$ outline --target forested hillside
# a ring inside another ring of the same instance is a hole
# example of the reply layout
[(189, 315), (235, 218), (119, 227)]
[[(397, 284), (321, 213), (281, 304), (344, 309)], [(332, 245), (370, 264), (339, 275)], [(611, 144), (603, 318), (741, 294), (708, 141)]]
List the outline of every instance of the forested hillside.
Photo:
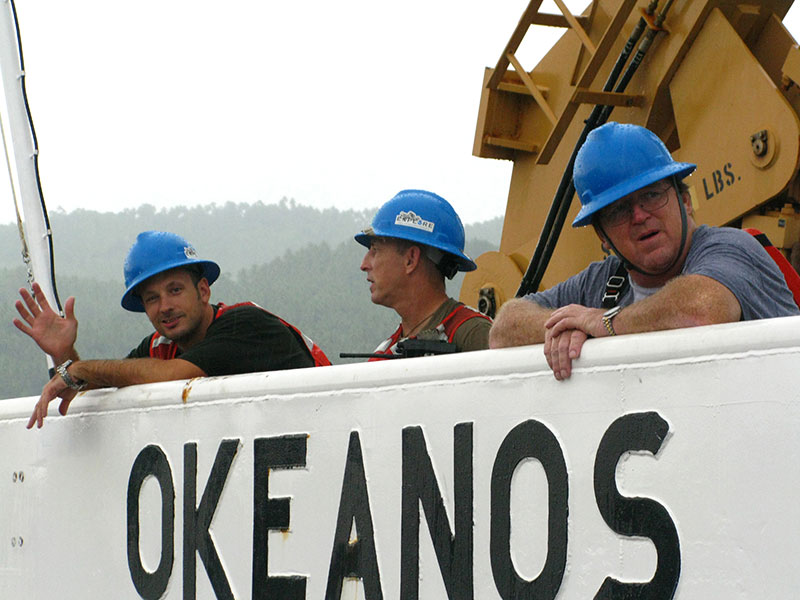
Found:
[[(201, 256), (214, 257), (225, 273), (267, 262), (282, 255), (287, 250), (298, 249), (308, 244), (326, 241), (335, 245), (369, 224), (373, 211), (339, 211), (335, 209), (318, 210), (284, 199), (278, 204), (227, 204), (188, 208), (180, 207), (158, 211), (146, 204), (135, 210), (128, 210), (118, 213), (81, 210), (68, 213), (52, 210), (50, 217), (54, 240), (57, 275), (86, 275), (86, 262), (90, 261), (92, 278), (120, 280), (125, 255), (139, 232), (149, 230), (168, 230), (183, 236), (193, 243)], [(16, 267), (19, 263), (20, 245), (16, 225), (0, 226), (0, 266)]]
[[(352, 235), (370, 223), (373, 211), (316, 210), (287, 200), (275, 205), (228, 205), (159, 211), (147, 206), (121, 213), (101, 213), (90, 211), (52, 214), (58, 286), (62, 302), (71, 295), (76, 297), (76, 314), (79, 321), (78, 351), (83, 358), (122, 357), (152, 329), (144, 315), (125, 312), (119, 304), (123, 288), (122, 267), (124, 258), (137, 233), (148, 229), (171, 230), (191, 240), (202, 257), (216, 260), (224, 272), (212, 288), (212, 301), (254, 301), (299, 327), (322, 347), (335, 364), (347, 361), (338, 358), (339, 352), (368, 352), (397, 327), (398, 319), (393, 311), (372, 304), (364, 274), (358, 269), (365, 249), (353, 241)], [(44, 358), (33, 343), (11, 325), (18, 288), (26, 284), (16, 226), (0, 226), (0, 337), (0, 378), (3, 398), (37, 395), (47, 378)], [(501, 224), (500, 218), (474, 226), (482, 237), (471, 237), (472, 226), (467, 226), (467, 252), (473, 257), (498, 247)], [(448, 292), (457, 298), (461, 276), (448, 283)]]

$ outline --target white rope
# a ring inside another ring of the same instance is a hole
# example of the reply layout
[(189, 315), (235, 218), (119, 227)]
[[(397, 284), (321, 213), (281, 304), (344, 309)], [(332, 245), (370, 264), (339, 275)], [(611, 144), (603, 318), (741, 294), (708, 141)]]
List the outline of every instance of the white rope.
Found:
[(34, 278), (32, 264), (25, 236), (24, 229), (20, 212), (19, 203), (16, 191), (16, 185), (14, 185), (14, 178), (12, 164), (6, 137), (2, 111), (0, 111), (0, 135), (3, 145), (12, 197), (14, 205), (19, 237), (21, 242), (22, 250), (22, 257), (26, 267), (28, 284), (32, 285)]

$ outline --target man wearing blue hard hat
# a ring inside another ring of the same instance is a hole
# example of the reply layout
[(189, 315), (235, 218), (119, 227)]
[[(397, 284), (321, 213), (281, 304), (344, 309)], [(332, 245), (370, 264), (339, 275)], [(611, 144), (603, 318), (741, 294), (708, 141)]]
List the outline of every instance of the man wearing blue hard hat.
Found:
[(252, 303), (247, 302), (228, 306), (210, 303), (210, 287), (220, 274), (220, 267), (213, 261), (200, 259), (195, 250), (185, 239), (173, 233), (150, 231), (139, 234), (124, 263), (125, 289), (121, 303), (126, 310), (145, 313), (156, 331), (148, 336), (122, 360), (80, 360), (74, 346), (77, 335), (77, 321), (74, 314), (74, 297), (65, 302), (65, 317), (61, 318), (49, 306), (38, 285), (33, 286), (33, 298), (25, 289), (19, 290), (23, 301), (17, 301), (16, 306), (21, 318), (13, 320), (17, 328), (31, 337), (57, 364), (55, 376), (46, 384), (28, 425), (41, 427), (51, 401), (57, 397), (63, 398), (59, 410), (63, 415), (77, 392), (85, 388), (116, 387), (153, 382), (296, 368), (330, 364), (320, 349), (292, 325)]
[(553, 288), (505, 303), (495, 320), (490, 341), (492, 348), (544, 342), (544, 352), (557, 380), (570, 377), (573, 360), (577, 359), (587, 337), (599, 337), (799, 314), (798, 308), (779, 268), (756, 239), (742, 230), (724, 227), (697, 226), (693, 220), (690, 194), (683, 180), (697, 165), (674, 161), (658, 136), (640, 126), (610, 122), (592, 131), (576, 157), (573, 174), (575, 186), (582, 205), (572, 227), (592, 225), (606, 250), (614, 253), (605, 260), (593, 263), (584, 270)]
[(436, 194), (422, 190), (403, 190), (382, 206), (376, 214), (371, 227), (354, 236), (357, 242), (368, 248), (360, 268), (367, 274), (372, 302), (394, 309), (402, 319), (399, 328), (376, 349), (374, 360), (380, 360), (380, 355), (398, 356), (398, 343), (411, 339), (443, 343), (441, 347), (454, 351), (468, 351), (488, 348), (488, 337), (491, 321), (484, 315), (447, 296), (444, 278), (452, 278), (457, 271), (473, 271), (477, 266), (464, 252), (465, 233), (461, 220), (448, 202)]

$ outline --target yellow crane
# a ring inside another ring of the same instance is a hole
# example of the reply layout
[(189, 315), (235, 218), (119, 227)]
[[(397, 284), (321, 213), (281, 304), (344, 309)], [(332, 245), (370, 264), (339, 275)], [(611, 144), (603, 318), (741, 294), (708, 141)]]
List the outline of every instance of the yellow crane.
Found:
[[(540, 11), (542, 0), (531, 0), (494, 68), (486, 68), (473, 150), (475, 156), (514, 161), (500, 249), (477, 257), (478, 269), (465, 277), (460, 299), (492, 314), (503, 302), (515, 295), (539, 242), (564, 173), (571, 174), (570, 158), (596, 106), (612, 109), (609, 120), (643, 125), (658, 134), (677, 160), (697, 163), (697, 171), (689, 180), (697, 223), (751, 227), (762, 230), (797, 266), (800, 261), (800, 204), (798, 200), (798, 160), (800, 156), (800, 48), (781, 22), (793, 0), (695, 0), (689, 1), (595, 0), (580, 14), (572, 14), (562, 0), (554, 0), (561, 13), (551, 14)], [(537, 287), (542, 290), (568, 277), (604, 254), (592, 230), (566, 227), (557, 239), (551, 262), (544, 261)], [(564, 34), (532, 71), (522, 65), (516, 54), (526, 35), (535, 35), (536, 26), (564, 27)], [(630, 57), (614, 88), (607, 85), (626, 50)], [(580, 205), (576, 198), (564, 217), (571, 223)], [(630, 46), (639, 24), (644, 25), (642, 35)], [(638, 70), (629, 66), (639, 59)]]

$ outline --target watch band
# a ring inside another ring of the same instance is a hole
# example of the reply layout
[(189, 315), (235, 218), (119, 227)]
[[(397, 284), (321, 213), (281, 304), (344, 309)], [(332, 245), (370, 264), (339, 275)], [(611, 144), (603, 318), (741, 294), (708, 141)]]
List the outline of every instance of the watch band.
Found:
[(622, 307), (620, 306), (616, 306), (606, 311), (602, 316), (602, 322), (604, 326), (608, 332), (610, 336), (615, 336), (617, 335), (612, 322), (613, 318), (621, 311)]
[(64, 382), (71, 390), (81, 391), (87, 387), (87, 382), (73, 378), (69, 373), (67, 369), (73, 362), (73, 360), (69, 359), (55, 368), (55, 369)]

